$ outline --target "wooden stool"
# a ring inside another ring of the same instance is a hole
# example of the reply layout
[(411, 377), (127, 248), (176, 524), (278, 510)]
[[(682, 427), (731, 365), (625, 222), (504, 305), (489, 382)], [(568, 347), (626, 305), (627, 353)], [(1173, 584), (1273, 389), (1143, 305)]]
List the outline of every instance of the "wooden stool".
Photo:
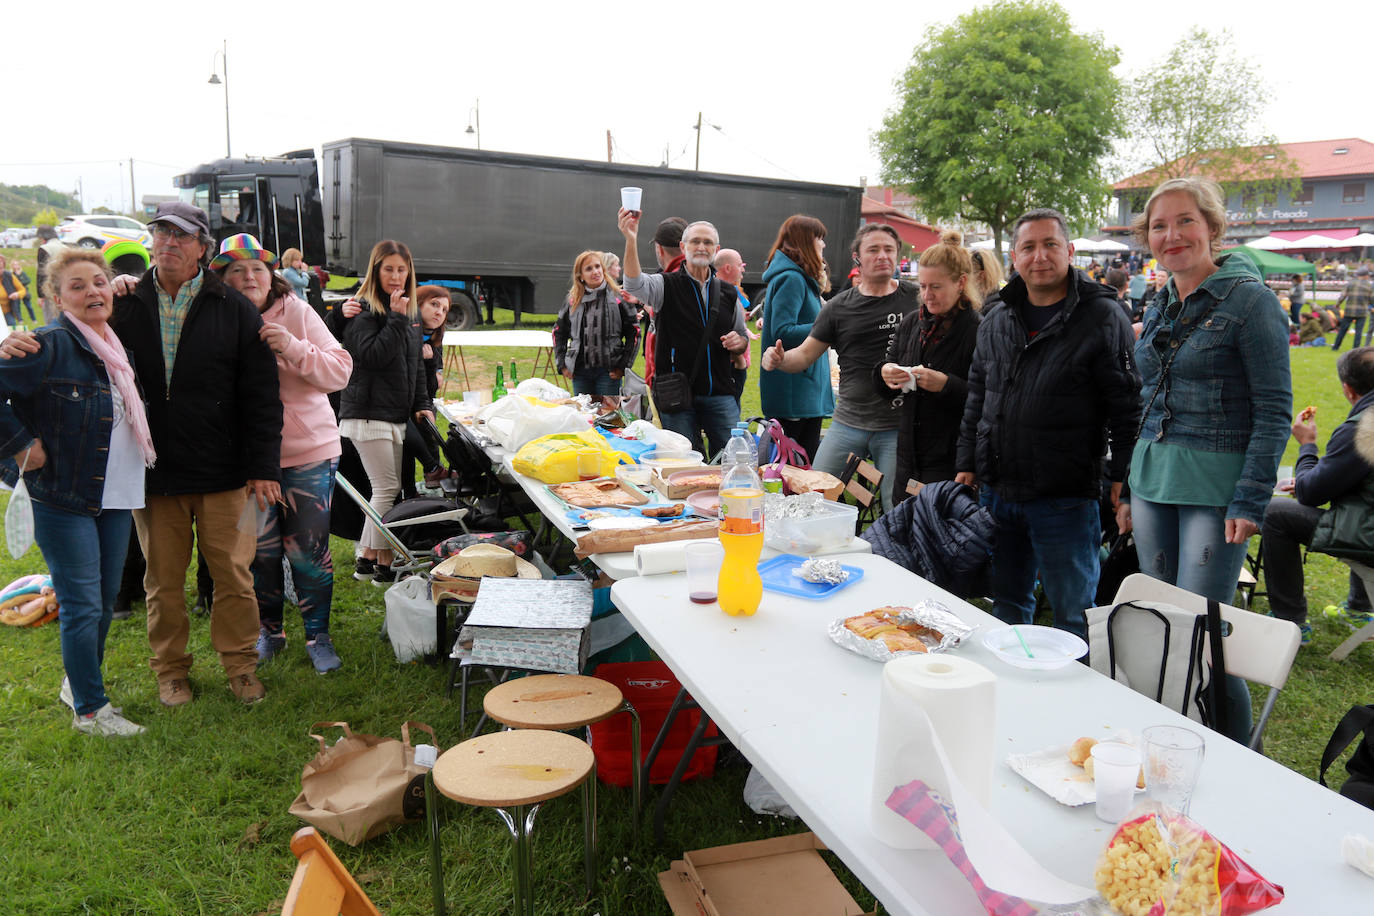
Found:
[(567, 731), (588, 726), (625, 711), (631, 716), (633, 832), (636, 845), (639, 837), (642, 798), (641, 779), (640, 718), (632, 705), (625, 699), (617, 686), (599, 678), (576, 675), (547, 674), (520, 678), (499, 684), (484, 695), (483, 708), (488, 717), (511, 728)]
[(435, 914), (442, 916), (446, 911), (439, 840), (437, 789), (443, 796), (470, 805), (495, 808), (513, 836), (514, 912), (523, 916), (532, 916), (534, 911), (531, 879), (533, 823), (541, 802), (564, 795), (581, 783), (584, 827), (584, 858), (588, 897), (595, 888), (595, 759), (590, 747), (580, 739), (551, 730), (512, 730), (476, 737), (453, 747), (439, 757), (426, 780), (426, 811), (431, 837), (431, 866)]

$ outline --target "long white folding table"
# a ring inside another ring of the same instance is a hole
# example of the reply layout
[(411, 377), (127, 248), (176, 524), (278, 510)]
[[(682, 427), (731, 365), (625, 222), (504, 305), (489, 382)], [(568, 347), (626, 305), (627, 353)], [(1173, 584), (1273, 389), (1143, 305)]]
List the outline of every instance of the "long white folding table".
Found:
[[(1151, 724), (1191, 724), (1177, 714), (1077, 663), (1052, 672), (1030, 672), (1005, 665), (981, 644), (983, 634), (1005, 624), (881, 557), (856, 555), (844, 560), (865, 570), (864, 578), (826, 601), (810, 602), (766, 592), (754, 617), (730, 617), (715, 607), (690, 604), (682, 574), (629, 578), (614, 584), (611, 598), (709, 716), (891, 913), (970, 916), (984, 912), (968, 883), (941, 852), (898, 850), (879, 842), (868, 826), (882, 665), (837, 647), (825, 634), (830, 621), (883, 606), (935, 599), (980, 629), (956, 653), (986, 666), (997, 675), (997, 758), (990, 810), (1023, 846), (1057, 876), (1091, 888), (1093, 866), (1112, 829), (1096, 818), (1092, 805), (1071, 809), (1055, 802), (1006, 767), (1005, 756), (1068, 744), (1080, 736), (1103, 737), (1122, 729), (1138, 733)], [(1284, 886), (1287, 899), (1270, 912), (1300, 914), (1367, 912), (1374, 908), (1374, 880), (1342, 863), (1338, 844), (1347, 832), (1374, 837), (1374, 813), (1216, 733), (1206, 732), (1205, 762), (1190, 813), (1266, 878)]]
[(545, 376), (554, 371), (552, 331), (527, 329), (523, 330), (477, 331), (446, 331), (443, 340), (445, 352), (445, 383), (450, 369), (456, 367), (461, 373), (465, 390), (471, 389), (463, 351), (463, 347), (505, 347), (532, 348), (537, 351), (530, 377)]

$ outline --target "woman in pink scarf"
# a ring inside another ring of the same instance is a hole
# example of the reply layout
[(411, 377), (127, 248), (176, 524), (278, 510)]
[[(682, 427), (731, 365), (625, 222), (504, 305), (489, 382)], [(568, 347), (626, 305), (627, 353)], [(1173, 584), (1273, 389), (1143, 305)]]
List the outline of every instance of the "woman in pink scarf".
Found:
[(60, 642), (66, 674), (59, 697), (74, 710), (73, 727), (82, 732), (105, 737), (138, 735), (145, 729), (125, 719), (106, 697), (102, 673), (104, 648), (130, 536), (132, 510), (144, 506), (144, 470), (156, 461), (142, 399), (124, 348), (107, 325), (114, 304), (109, 270), (100, 252), (66, 248), (48, 263), (48, 295), (62, 310), (54, 322), (36, 332), (42, 346), (37, 353), (0, 362), (0, 456), (0, 477), (13, 486), (21, 470), (32, 501), (34, 532), (59, 600)]

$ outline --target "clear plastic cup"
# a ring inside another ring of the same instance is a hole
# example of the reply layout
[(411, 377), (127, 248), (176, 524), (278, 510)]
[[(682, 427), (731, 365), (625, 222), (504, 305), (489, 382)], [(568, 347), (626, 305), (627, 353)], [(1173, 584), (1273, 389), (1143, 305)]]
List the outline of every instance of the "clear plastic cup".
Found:
[(1120, 742), (1101, 742), (1093, 746), (1091, 753), (1094, 761), (1094, 776), (1096, 792), (1096, 813), (1100, 820), (1115, 824), (1123, 820), (1130, 811), (1140, 770), (1140, 752), (1134, 747)]
[(697, 540), (688, 543), (685, 549), (687, 582), (690, 601), (699, 604), (709, 604), (717, 601), (719, 575), (724, 557), (724, 549), (718, 540)]
[(1182, 814), (1187, 814), (1200, 772), (1205, 752), (1205, 740), (1198, 732), (1178, 726), (1152, 726), (1143, 730), (1144, 764), (1147, 790), (1151, 799), (1174, 808)]
[(642, 188), (636, 187), (622, 187), (620, 190), (622, 208), (628, 211), (638, 211), (641, 209), (642, 197)]
[(601, 451), (591, 448), (577, 450), (577, 463), (579, 480), (592, 480), (600, 477), (601, 467)]

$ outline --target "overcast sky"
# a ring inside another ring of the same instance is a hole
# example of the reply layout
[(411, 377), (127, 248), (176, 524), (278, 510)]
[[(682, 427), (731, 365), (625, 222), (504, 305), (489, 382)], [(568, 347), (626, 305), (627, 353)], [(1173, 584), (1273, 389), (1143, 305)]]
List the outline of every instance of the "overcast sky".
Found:
[[(136, 194), (171, 193), (171, 176), (224, 154), (224, 94), (206, 82), (227, 38), (232, 154), (270, 155), (354, 136), (468, 147), (476, 138), (464, 132), (479, 98), (482, 148), (604, 160), (609, 129), (616, 160), (642, 164), (693, 167), (697, 111), (707, 124), (701, 142), (702, 169), (849, 184), (879, 179), (869, 137), (895, 102), (894, 85), (929, 26), (954, 19), (956, 4), (793, 2), (555, 4), (547, 0), (505, 3), (332, 2), (328, 4), (78, 3), (22, 2), (6, 6), (4, 71), (13, 104), (0, 151), (0, 182), (74, 189), (80, 179), (88, 206), (129, 207), (129, 158), (135, 161)], [(1367, 104), (1374, 18), (1366, 0), (1333, 0), (1316, 5), (1265, 12), (1254, 3), (1169, 1), (1142, 4), (1066, 0), (1076, 29), (1099, 32), (1120, 51), (1122, 77), (1151, 64), (1192, 25), (1232, 29), (1237, 43), (1259, 66), (1275, 94), (1264, 128), (1286, 141), (1357, 137), (1374, 140), (1374, 107)]]

